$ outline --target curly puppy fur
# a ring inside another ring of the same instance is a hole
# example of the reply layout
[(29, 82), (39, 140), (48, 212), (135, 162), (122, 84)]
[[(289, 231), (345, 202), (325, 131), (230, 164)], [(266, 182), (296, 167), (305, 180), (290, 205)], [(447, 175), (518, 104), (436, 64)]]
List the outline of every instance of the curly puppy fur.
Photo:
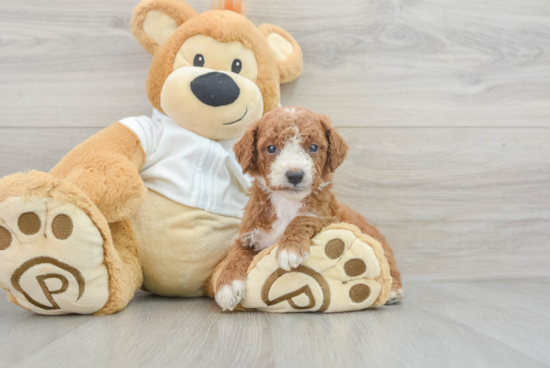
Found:
[[(281, 268), (288, 269), (296, 267), (308, 256), (311, 239), (325, 227), (332, 223), (345, 222), (355, 225), (363, 232), (381, 243), (388, 261), (393, 282), (392, 290), (402, 289), (401, 278), (392, 250), (383, 235), (362, 216), (348, 206), (337, 201), (331, 190), (333, 173), (343, 162), (348, 151), (348, 145), (332, 126), (329, 118), (300, 107), (281, 107), (270, 112), (251, 126), (234, 148), (237, 159), (243, 168), (243, 172), (248, 173), (254, 178), (240, 231), (240, 235), (228, 256), (215, 286), (215, 290), (227, 293), (236, 280), (243, 282), (250, 264), (257, 253), (278, 242), (278, 258)], [(302, 172), (301, 182), (292, 183), (288, 175), (289, 171)]]

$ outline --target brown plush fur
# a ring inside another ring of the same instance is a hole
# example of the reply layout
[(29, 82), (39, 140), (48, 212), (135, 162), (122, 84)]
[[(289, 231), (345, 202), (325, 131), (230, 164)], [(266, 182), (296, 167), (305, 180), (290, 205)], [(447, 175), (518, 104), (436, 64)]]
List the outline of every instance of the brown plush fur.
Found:
[[(104, 240), (104, 256), (109, 275), (109, 300), (97, 314), (109, 314), (124, 309), (142, 283), (143, 278), (133, 230), (128, 219), (142, 204), (147, 191), (139, 174), (146, 157), (138, 137), (130, 129), (120, 123), (116, 123), (76, 147), (68, 154), (47, 174), (34, 171), (27, 174), (16, 174), (0, 180), (0, 202), (11, 196), (37, 197), (50, 197), (74, 204), (85, 212), (98, 228)], [(264, 112), (276, 108), (280, 98), (279, 83), (294, 79), (302, 71), (302, 54), (298, 45), (290, 35), (277, 27), (263, 25), (261, 30), (242, 15), (236, 12), (238, 7), (234, 3), (230, 10), (214, 10), (198, 15), (184, 0), (142, 0), (135, 9), (131, 22), (132, 33), (148, 53), (155, 54), (147, 82), (147, 92), (154, 107), (161, 111), (160, 92), (167, 77), (173, 70), (173, 65), (176, 54), (185, 40), (193, 35), (202, 34), (212, 37), (220, 42), (240, 41), (255, 53), (259, 67), (257, 84), (264, 98)], [(152, 10), (161, 11), (174, 19), (179, 27), (166, 43), (161, 46), (144, 32), (143, 26), (147, 13)], [(286, 62), (277, 64), (265, 36), (268, 29), (278, 33), (293, 45), (293, 52)]]
[[(226, 42), (239, 41), (247, 48), (253, 51), (256, 57), (259, 69), (256, 83), (263, 97), (264, 107), (264, 113), (278, 106), (280, 99), (280, 83), (290, 82), (299, 76), (303, 69), (302, 52), (300, 47), (291, 35), (279, 27), (267, 24), (257, 27), (233, 7), (229, 10), (211, 10), (196, 16), (186, 9), (188, 5), (182, 1), (170, 0), (165, 4), (165, 0), (147, 0), (140, 4), (134, 12), (131, 24), (132, 31), (136, 38), (148, 52), (155, 53), (147, 81), (147, 91), (149, 99), (155, 108), (162, 112), (160, 94), (166, 78), (173, 72), (173, 66), (176, 55), (183, 43), (189, 38), (199, 34), (209, 36), (220, 42)], [(170, 16), (177, 10), (173, 3), (187, 5), (179, 10), (184, 13), (178, 17), (176, 22), (185, 21), (164, 44), (159, 46), (148, 36), (143, 32), (143, 22), (148, 11), (153, 10), (165, 11)], [(269, 45), (266, 37), (271, 33), (277, 33), (293, 45), (293, 52), (286, 60), (277, 62)]]
[[(66, 180), (60, 179), (48, 174), (37, 171), (32, 171), (26, 174), (20, 173), (10, 175), (0, 179), (0, 202), (5, 201), (8, 197), (19, 196), (24, 199), (38, 197), (47, 197), (72, 204), (81, 209), (89, 217), (100, 232), (103, 238), (104, 262), (107, 268), (109, 277), (109, 298), (104, 307), (94, 314), (110, 314), (121, 310), (126, 306), (142, 283), (141, 268), (137, 254), (133, 233), (129, 224), (114, 224), (110, 227), (106, 219), (86, 194), (75, 185)], [(113, 240), (117, 241), (117, 246), (113, 245)], [(9, 300), (15, 300), (12, 296)]]
[(109, 223), (121, 221), (129, 218), (131, 214), (141, 206), (146, 192), (146, 188), (139, 174), (145, 159), (145, 154), (137, 135), (121, 123), (116, 123), (108, 128), (101, 131), (77, 146), (69, 153), (51, 170), (50, 174), (58, 178), (65, 179), (75, 185), (89, 197)]
[(276, 155), (271, 155), (266, 152), (266, 147), (270, 145), (281, 147), (293, 136), (298, 128), (302, 140), (301, 144), (305, 151), (312, 144), (319, 146), (319, 151), (311, 156), (315, 166), (315, 173), (310, 195), (302, 200), (304, 212), (317, 216), (299, 216), (290, 222), (278, 244), (278, 253), (283, 250), (292, 251), (305, 257), (308, 253), (312, 238), (330, 223), (345, 222), (355, 225), (365, 233), (381, 243), (389, 263), (393, 280), (392, 290), (402, 288), (400, 274), (396, 264), (393, 252), (380, 232), (363, 217), (349, 207), (338, 202), (331, 190), (332, 186), (331, 181), (333, 172), (343, 162), (348, 150), (347, 144), (331, 125), (329, 118), (302, 108), (288, 108), (284, 107), (271, 111), (249, 128), (243, 137), (234, 147), (236, 156), (244, 171), (255, 177), (254, 183), (250, 191), (250, 199), (246, 207), (239, 237), (227, 258), (216, 282), (216, 291), (235, 280), (243, 281), (252, 260), (256, 254), (247, 242), (249, 238), (242, 237), (256, 228), (269, 233), (277, 217), (271, 199), (271, 192), (281, 189), (270, 184), (269, 177), (272, 162), (276, 159)]
[(143, 31), (143, 24), (148, 12), (152, 10), (160, 11), (168, 15), (175, 20), (178, 26), (184, 23), (190, 19), (198, 15), (196, 11), (187, 3), (185, 1), (177, 0), (142, 0), (134, 10), (130, 25), (130, 29), (133, 35), (147, 52), (154, 55), (159, 45)]
[(301, 48), (296, 41), (288, 32), (277, 26), (269, 24), (263, 24), (258, 28), (264, 35), (266, 37), (273, 33), (280, 35), (292, 45), (293, 51), (286, 60), (277, 61), (277, 65), (280, 75), (280, 83), (287, 83), (296, 79), (303, 71), (303, 57)]

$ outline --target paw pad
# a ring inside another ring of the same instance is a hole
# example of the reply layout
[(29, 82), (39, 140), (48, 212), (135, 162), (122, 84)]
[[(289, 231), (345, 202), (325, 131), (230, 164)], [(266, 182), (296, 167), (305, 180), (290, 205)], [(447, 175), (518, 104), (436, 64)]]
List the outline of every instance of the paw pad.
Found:
[(12, 240), (12, 236), (10, 232), (4, 227), (0, 226), (0, 250), (4, 250), (8, 248), (11, 244)]
[(60, 214), (55, 217), (52, 223), (52, 232), (57, 239), (64, 240), (68, 239), (71, 235), (74, 227), (73, 222), (70, 217), (64, 214)]
[(348, 261), (344, 264), (344, 270), (346, 274), (347, 275), (351, 277), (356, 277), (361, 275), (366, 272), (367, 267), (364, 261), (360, 259), (356, 258)]
[(70, 203), (58, 201), (52, 198), (34, 198), (25, 200), (20, 197), (11, 197), (0, 203), (0, 285), (9, 291), (22, 307), (41, 314), (93, 313), (99, 310), (106, 304), (109, 294), (107, 269), (104, 263), (103, 239), (98, 229), (84, 211)]
[(350, 299), (355, 303), (361, 303), (365, 301), (370, 295), (370, 289), (367, 285), (363, 284), (356, 284), (350, 288), (349, 295)]
[(32, 212), (28, 212), (20, 215), (18, 219), (18, 226), (21, 232), (26, 235), (32, 235), (37, 234), (41, 227), (41, 222), (39, 217), (36, 213)]
[(345, 250), (345, 244), (343, 240), (339, 238), (334, 238), (336, 239), (332, 239), (328, 242), (327, 243), (325, 247), (325, 253), (328, 258), (332, 260), (339, 258), (344, 252)]

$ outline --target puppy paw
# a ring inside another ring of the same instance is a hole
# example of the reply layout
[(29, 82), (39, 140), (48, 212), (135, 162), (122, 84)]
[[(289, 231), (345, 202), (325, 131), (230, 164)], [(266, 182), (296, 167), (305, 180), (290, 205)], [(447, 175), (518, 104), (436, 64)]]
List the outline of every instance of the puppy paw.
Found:
[(308, 256), (308, 252), (301, 255), (291, 250), (282, 249), (278, 253), (278, 260), (280, 268), (284, 270), (289, 271), (292, 269), (297, 268)]
[(215, 299), (218, 305), (225, 311), (233, 311), (240, 302), (244, 296), (245, 286), (243, 282), (239, 280), (234, 280), (231, 284), (225, 285), (220, 289), (216, 292)]
[(404, 292), (402, 288), (400, 288), (396, 290), (392, 290), (389, 295), (388, 299), (385, 304), (388, 305), (395, 304), (399, 302), (403, 299), (404, 293)]

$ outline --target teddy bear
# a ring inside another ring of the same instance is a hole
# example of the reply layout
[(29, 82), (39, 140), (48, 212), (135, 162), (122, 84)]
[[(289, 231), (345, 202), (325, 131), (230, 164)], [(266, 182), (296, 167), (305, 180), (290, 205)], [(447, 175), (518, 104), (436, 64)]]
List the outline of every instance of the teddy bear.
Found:
[[(282, 28), (269, 24), (256, 26), (246, 18), (241, 1), (221, 1), (210, 10), (199, 14), (183, 0), (142, 0), (133, 11), (130, 28), (136, 39), (153, 58), (146, 84), (146, 91), (153, 108), (153, 115), (122, 119), (76, 146), (48, 173), (36, 171), (14, 174), (0, 179), (0, 286), (8, 291), (8, 299), (16, 305), (39, 314), (54, 315), (74, 313), (104, 315), (123, 310), (139, 288), (158, 295), (176, 297), (214, 296), (213, 279), (238, 234), (251, 181), (239, 165), (232, 150), (233, 146), (253, 122), (280, 104), (280, 84), (290, 82), (299, 76), (303, 70), (302, 51), (294, 38)], [(384, 253), (379, 251), (373, 262), (380, 262), (378, 284), (365, 307), (382, 304), (389, 298), (392, 282)], [(299, 305), (303, 283), (319, 283), (319, 279), (284, 280), (271, 289), (285, 305)], [(250, 270), (250, 289), (255, 290), (266, 284), (272, 264), (265, 268), (262, 255)], [(352, 239), (360, 238), (378, 250), (379, 242), (344, 224), (339, 230), (347, 240), (341, 256), (351, 252)], [(317, 301), (308, 310), (321, 312), (327, 302), (326, 290), (311, 285)], [(245, 306), (249, 309), (272, 310), (252, 292)], [(359, 308), (351, 302), (339, 309), (350, 310)], [(326, 269), (340, 267), (335, 262)]]

